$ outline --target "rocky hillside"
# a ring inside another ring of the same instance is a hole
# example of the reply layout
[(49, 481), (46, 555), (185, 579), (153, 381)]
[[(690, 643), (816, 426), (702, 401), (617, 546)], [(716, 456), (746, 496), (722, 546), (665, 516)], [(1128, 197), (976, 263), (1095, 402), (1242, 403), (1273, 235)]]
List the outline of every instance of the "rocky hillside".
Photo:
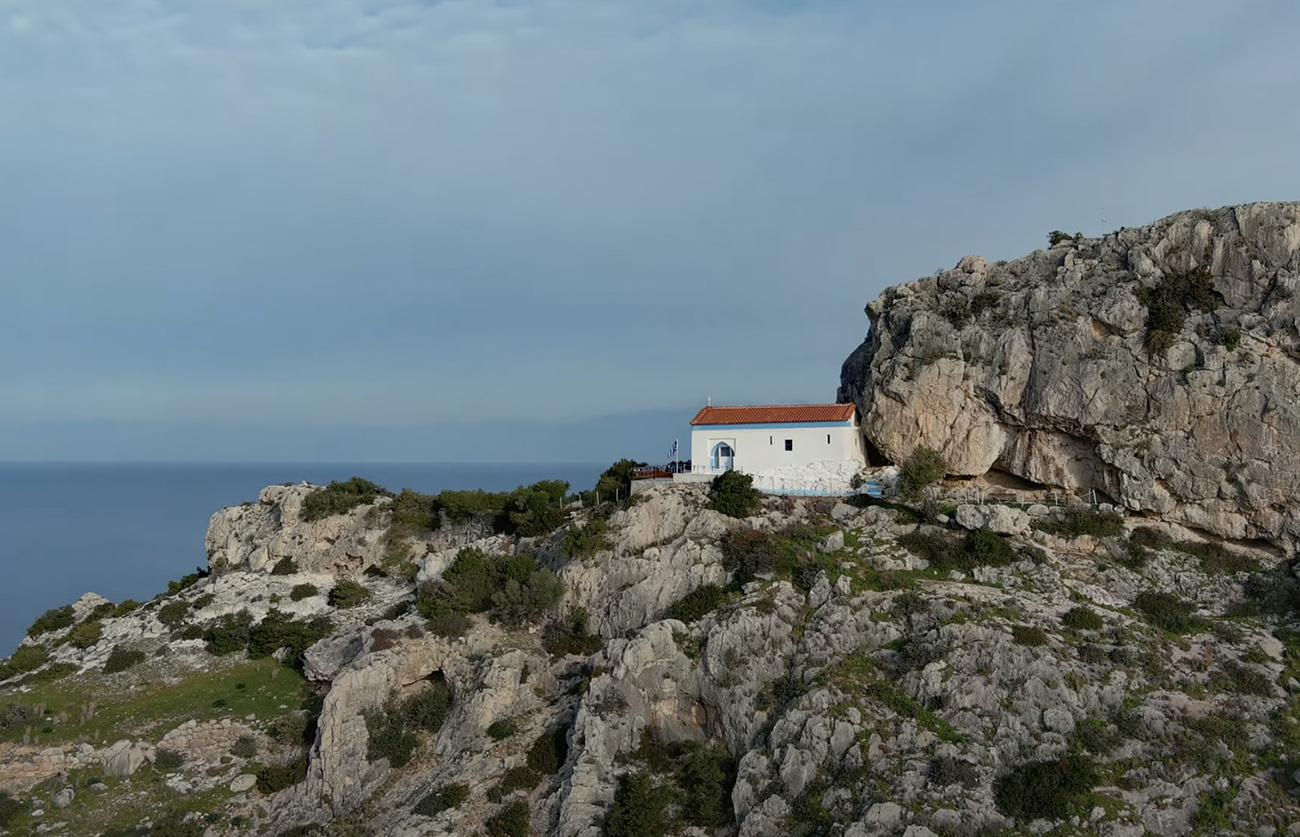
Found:
[(920, 445), (941, 451), (954, 475), (980, 475), (996, 469), (1042, 484), (1084, 491), (1094, 489), (1132, 511), (1151, 512), (1222, 537), (1295, 545), (1300, 528), (1294, 500), (1300, 487), (1300, 326), (1294, 294), (1300, 284), (1300, 203), (1263, 203), (1175, 214), (1147, 227), (1123, 230), (1098, 238), (1053, 234), (1053, 247), (1013, 261), (990, 264), (980, 257), (966, 257), (952, 270), (888, 289), (866, 308), (872, 327), (866, 341), (844, 364), (839, 398), (859, 404), (866, 434), (884, 456), (899, 463)]
[(271, 486), (256, 503), (219, 511), (207, 533), (212, 573), (187, 576), (151, 602), (112, 604), (92, 596), (41, 618), (0, 674), (0, 830), (22, 835), (554, 835), (569, 837), (1098, 834), (1112, 836), (1300, 833), (1299, 766), (1300, 584), (1270, 552), (1218, 542), (1176, 525), (1102, 509), (957, 505), (941, 490), (938, 512), (889, 503), (767, 498), (745, 518), (715, 512), (703, 487), (656, 486), (620, 504), (560, 508), (552, 485), (510, 495), (391, 496), (361, 481), (349, 487)]

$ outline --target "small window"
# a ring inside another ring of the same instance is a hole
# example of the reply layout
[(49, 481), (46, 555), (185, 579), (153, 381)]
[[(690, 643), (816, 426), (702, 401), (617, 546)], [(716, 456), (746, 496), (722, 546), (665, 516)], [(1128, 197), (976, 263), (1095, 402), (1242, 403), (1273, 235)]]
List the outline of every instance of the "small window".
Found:
[(793, 451), (793, 439), (785, 439), (785, 451)]
[(728, 457), (733, 456), (733, 451), (728, 444), (723, 444), (719, 446), (718, 452), (720, 456), (724, 457)]
[(772, 436), (769, 436), (769, 443), (770, 445), (774, 444)]
[(830, 444), (831, 444), (831, 435), (829, 434), (827, 434), (827, 443)]

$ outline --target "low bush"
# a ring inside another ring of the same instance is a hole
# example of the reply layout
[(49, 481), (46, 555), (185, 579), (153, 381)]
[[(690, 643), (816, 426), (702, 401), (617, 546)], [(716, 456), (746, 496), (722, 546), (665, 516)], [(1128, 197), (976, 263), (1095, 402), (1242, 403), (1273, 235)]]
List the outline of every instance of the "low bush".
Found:
[(444, 811), (454, 809), (467, 800), (469, 796), (469, 787), (463, 784), (456, 783), (443, 786), (425, 796), (414, 806), (413, 813), (431, 818)]
[(284, 663), (300, 669), (302, 655), (315, 643), (333, 632), (333, 625), (327, 617), (319, 616), (310, 620), (300, 621), (277, 609), (271, 609), (264, 619), (248, 631), (247, 648), (250, 658), (267, 657), (284, 647), (289, 652), (284, 658)]
[(1133, 605), (1149, 623), (1169, 632), (1179, 634), (1187, 633), (1202, 627), (1203, 621), (1194, 615), (1194, 606), (1172, 594), (1160, 592), (1142, 592), (1135, 599)]
[(671, 789), (657, 783), (649, 772), (641, 771), (620, 777), (613, 802), (606, 816), (602, 829), (603, 837), (666, 837), (673, 822), (668, 811), (675, 798)]
[(261, 793), (268, 794), (275, 793), (302, 782), (306, 778), (308, 765), (307, 755), (304, 753), (301, 757), (291, 762), (269, 765), (255, 765), (252, 770), (257, 780), (257, 788)]
[(600, 517), (594, 517), (581, 527), (571, 526), (566, 534), (563, 546), (564, 554), (571, 558), (581, 558), (593, 555), (609, 547), (607, 519)]
[(1220, 691), (1264, 697), (1272, 697), (1275, 693), (1272, 680), (1258, 669), (1244, 665), (1234, 660), (1229, 660), (1223, 664), (1221, 671), (1211, 679), (1212, 687)]
[(1035, 521), (1034, 526), (1039, 530), (1061, 537), (1074, 538), (1082, 536), (1109, 537), (1123, 534), (1123, 517), (1113, 512), (1104, 512), (1085, 506), (1071, 506), (1058, 509), (1052, 514)]
[(681, 815), (691, 824), (710, 829), (717, 829), (733, 821), (733, 810), (730, 797), (736, 781), (736, 763), (723, 748), (697, 745), (688, 748), (677, 764), (675, 778), (679, 791), (678, 799)]
[(728, 471), (719, 475), (712, 480), (708, 507), (722, 514), (736, 518), (745, 518), (751, 516), (758, 510), (761, 499), (761, 493), (753, 487), (753, 477), (736, 471)]
[(903, 463), (900, 469), (900, 488), (903, 496), (909, 499), (919, 498), (925, 488), (942, 480), (946, 474), (946, 463), (943, 457), (938, 451), (925, 447), (917, 447)]
[(333, 481), (326, 486), (313, 491), (304, 498), (302, 508), (302, 520), (307, 521), (314, 521), (335, 515), (347, 513), (359, 506), (373, 504), (381, 497), (391, 497), (392, 493), (373, 482), (355, 476), (345, 481)]
[(517, 766), (507, 770), (499, 783), (488, 791), (487, 796), (489, 801), (499, 803), (518, 790), (530, 790), (536, 786), (542, 777), (526, 766)]
[(32, 706), (21, 704), (9, 703), (0, 713), (0, 730), (6, 731), (20, 729), (33, 723), (41, 718), (41, 714)]
[(110, 674), (120, 672), (131, 668), (145, 660), (146, 656), (143, 652), (136, 650), (127, 650), (115, 645), (103, 667), (103, 674)]
[(167, 595), (175, 595), (197, 584), (199, 581), (209, 577), (210, 571), (201, 567), (196, 567), (195, 572), (188, 574), (177, 580), (168, 581), (167, 586), (168, 588)]
[(1243, 615), (1253, 615), (1257, 613), (1276, 615), (1288, 615), (1300, 611), (1300, 582), (1293, 573), (1294, 564), (1289, 562), (1270, 569), (1256, 573), (1248, 577), (1243, 583), (1244, 601), (1234, 608)]
[(1062, 624), (1066, 627), (1076, 630), (1084, 630), (1093, 631), (1102, 629), (1105, 625), (1102, 618), (1096, 611), (1084, 606), (1076, 606), (1067, 611), (1062, 617)]
[(155, 768), (164, 772), (179, 770), (185, 764), (185, 755), (181, 751), (165, 748), (160, 748), (156, 750), (153, 763)]
[(319, 594), (319, 590), (316, 585), (309, 583), (301, 583), (294, 586), (291, 590), (289, 596), (292, 601), (300, 601), (307, 598), (313, 597)]
[(66, 605), (61, 607), (48, 610), (36, 619), (27, 630), (27, 636), (34, 637), (46, 633), (63, 629), (71, 626), (75, 621), (75, 614), (71, 605)]
[(944, 533), (923, 531), (919, 528), (897, 538), (900, 545), (927, 561), (932, 569), (943, 571), (953, 570), (968, 571), (978, 566), (1004, 566), (1014, 562), (1018, 558), (1010, 543), (1002, 536), (983, 528), (968, 532), (963, 539), (959, 541)]
[(231, 747), (230, 754), (237, 757), (247, 759), (255, 757), (258, 751), (257, 739), (250, 735), (241, 735)]
[(723, 558), (723, 567), (733, 573), (736, 584), (743, 584), (753, 580), (756, 575), (774, 572), (780, 566), (789, 564), (792, 569), (793, 561), (787, 561), (787, 557), (773, 536), (767, 533), (750, 529), (738, 529), (725, 534), (719, 544)]
[(435, 614), (426, 620), (426, 626), (432, 634), (445, 638), (456, 638), (464, 636), (468, 631), (471, 624), (470, 620), (465, 614), (457, 612)]
[(286, 556), (279, 559), (273, 566), (270, 575), (281, 576), (293, 575), (298, 573), (298, 567), (296, 562), (292, 557)]
[(1097, 771), (1091, 759), (1080, 755), (1070, 755), (1057, 760), (1038, 761), (1020, 765), (994, 782), (994, 798), (999, 811), (1005, 815), (1027, 821), (1041, 818), (1052, 819), (1063, 819), (1075, 812), (1099, 781)]
[(1105, 756), (1115, 749), (1121, 741), (1117, 733), (1112, 731), (1110, 725), (1105, 720), (1098, 718), (1085, 718), (1077, 723), (1072, 738), (1072, 746), (1085, 752), (1098, 756)]
[(974, 764), (970, 762), (956, 759), (951, 756), (941, 756), (931, 760), (927, 766), (926, 777), (931, 784), (937, 787), (945, 787), (955, 784), (959, 784), (966, 788), (972, 788), (978, 784), (978, 773)]
[(252, 614), (245, 608), (234, 614), (226, 614), (205, 629), (203, 636), (208, 653), (219, 656), (247, 649), (253, 620)]
[(1015, 625), (1012, 629), (1013, 641), (1017, 644), (1029, 647), (1036, 647), (1043, 646), (1048, 644), (1048, 638), (1046, 633), (1039, 627), (1020, 625)]
[(668, 608), (667, 617), (689, 624), (714, 611), (726, 601), (726, 593), (720, 586), (713, 584), (706, 584), (689, 593)]
[(368, 712), (364, 715), (368, 734), (367, 758), (371, 763), (385, 758), (393, 769), (400, 769), (408, 764), (418, 744), (418, 738), (404, 728), (401, 713), (389, 710)]
[(439, 675), (431, 678), (425, 688), (407, 698), (402, 704), (401, 712), (408, 726), (435, 733), (441, 728), (450, 713), (454, 699), (453, 694), (445, 679)]
[(522, 802), (513, 802), (503, 808), (487, 820), (485, 824), (489, 837), (526, 837), (530, 832), (530, 821), (528, 805)]
[(531, 622), (545, 613), (558, 603), (563, 594), (563, 582), (548, 569), (536, 567), (534, 556), (522, 553), (505, 564), (505, 582), (503, 588), (493, 594), (494, 615), (502, 622), (508, 625), (517, 626)]
[(468, 548), (461, 550), (439, 580), (427, 582), (419, 588), (416, 607), (426, 619), (451, 613), (467, 614), (493, 610), (501, 621), (514, 625), (530, 622), (552, 607), (562, 597), (562, 583), (551, 571), (537, 566), (534, 556), (524, 553), (511, 557), (489, 556), (477, 549)]
[(275, 719), (270, 726), (269, 733), (274, 740), (283, 744), (302, 744), (311, 743), (309, 734), (313, 721), (307, 713), (299, 712), (294, 712)]
[(555, 774), (566, 763), (568, 752), (568, 730), (564, 727), (558, 727), (542, 733), (535, 741), (527, 754), (527, 764), (530, 769), (544, 776)]
[(0, 664), (0, 682), (32, 671), (45, 664), (49, 658), (48, 652), (44, 646), (38, 645), (27, 645), (18, 647), (9, 658)]
[(14, 819), (22, 809), (21, 803), (14, 799), (8, 792), (0, 791), (0, 829), (7, 829), (11, 824)]
[(327, 601), (330, 606), (341, 609), (350, 609), (358, 606), (370, 599), (372, 595), (370, 590), (355, 580), (347, 577), (340, 577), (327, 595)]
[(113, 617), (121, 617), (130, 614), (140, 607), (141, 603), (132, 599), (127, 599), (117, 605), (114, 610)]
[(550, 622), (543, 633), (542, 642), (544, 648), (552, 655), (562, 655), (575, 654), (584, 656), (596, 653), (605, 645), (601, 638), (590, 633), (588, 612), (584, 607), (574, 607), (566, 617)]
[(190, 609), (190, 603), (181, 600), (168, 603), (159, 607), (155, 615), (159, 622), (169, 628), (176, 628), (183, 622)]
[(513, 720), (506, 719), (496, 721), (489, 725), (486, 731), (491, 738), (497, 741), (503, 740), (514, 735), (517, 731), (517, 727)]
[(87, 620), (76, 625), (67, 633), (63, 639), (74, 647), (80, 649), (89, 648), (99, 642), (102, 637), (102, 623), (98, 620)]

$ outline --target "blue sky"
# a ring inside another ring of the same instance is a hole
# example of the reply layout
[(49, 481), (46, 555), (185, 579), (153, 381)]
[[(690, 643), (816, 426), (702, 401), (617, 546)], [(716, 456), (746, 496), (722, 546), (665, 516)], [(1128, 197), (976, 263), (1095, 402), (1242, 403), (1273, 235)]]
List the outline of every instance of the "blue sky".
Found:
[(1292, 53), (1300, 37), (1300, 5), (1288, 0), (925, 2), (606, 0), (445, 0), (441, 2), (0, 0), (0, 459), (605, 459), (624, 451), (650, 457), (666, 447), (701, 403), (832, 400), (841, 363), (868, 329), (862, 307), (885, 287), (951, 265), (968, 252), (1009, 259), (1041, 246), (1052, 228), (1096, 234), (1187, 208), (1300, 197), (1300, 73)]

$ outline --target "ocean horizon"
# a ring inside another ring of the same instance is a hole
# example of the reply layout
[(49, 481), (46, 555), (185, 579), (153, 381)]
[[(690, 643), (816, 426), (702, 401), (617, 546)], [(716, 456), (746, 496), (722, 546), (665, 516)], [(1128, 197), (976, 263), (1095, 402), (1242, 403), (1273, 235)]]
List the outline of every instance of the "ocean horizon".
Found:
[(507, 490), (543, 479), (565, 479), (573, 490), (590, 488), (609, 463), (510, 463), (504, 462), (376, 463), (0, 462), (0, 573), (0, 658), (12, 653), (35, 618), (47, 609), (71, 603), (89, 591), (117, 602), (128, 598), (145, 601), (166, 590), (166, 583), (207, 565), (204, 539), (210, 517), (219, 509), (251, 500), (267, 485), (306, 480), (319, 485), (360, 475), (395, 491), (406, 488), (432, 494), (445, 489)]

